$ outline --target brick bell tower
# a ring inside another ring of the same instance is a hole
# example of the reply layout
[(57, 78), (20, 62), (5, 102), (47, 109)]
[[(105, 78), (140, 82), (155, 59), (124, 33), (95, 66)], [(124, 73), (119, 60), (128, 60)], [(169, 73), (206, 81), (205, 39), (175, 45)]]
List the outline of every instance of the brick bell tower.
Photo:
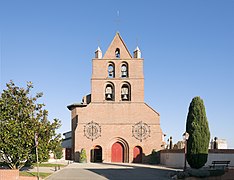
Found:
[(95, 51), (95, 57), (92, 62), (91, 94), (84, 97), (81, 103), (75, 103), (68, 106), (68, 108), (71, 112), (72, 130), (72, 159), (79, 162), (79, 155), (82, 149), (86, 150), (88, 162), (131, 162), (144, 163), (149, 161), (149, 156), (153, 149), (160, 150), (163, 144), (163, 134), (160, 125), (160, 114), (153, 109), (144, 102), (144, 89), (143, 58), (141, 58), (141, 52), (138, 47), (134, 51), (132, 57), (119, 33), (116, 34), (103, 57), (100, 47)]
[(134, 52), (134, 57), (132, 57), (127, 48), (119, 33), (116, 34), (105, 54), (102, 58), (102, 53), (99, 46), (95, 53), (95, 59), (93, 59), (93, 66), (91, 83), (92, 87), (92, 92), (91, 90), (92, 98), (92, 102), (121, 103), (125, 103), (140, 102), (144, 102), (144, 85), (143, 64), (143, 60), (141, 57), (141, 53), (138, 46)]

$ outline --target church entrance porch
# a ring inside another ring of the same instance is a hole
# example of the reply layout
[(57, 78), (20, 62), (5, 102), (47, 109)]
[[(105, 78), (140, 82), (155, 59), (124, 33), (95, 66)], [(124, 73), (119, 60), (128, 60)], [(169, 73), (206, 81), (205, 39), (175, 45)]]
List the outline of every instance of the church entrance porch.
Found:
[(118, 138), (114, 138), (110, 143), (110, 150), (109, 148), (110, 156), (110, 160), (111, 162), (128, 163), (129, 161), (129, 147), (127, 142), (123, 139), (119, 137)]

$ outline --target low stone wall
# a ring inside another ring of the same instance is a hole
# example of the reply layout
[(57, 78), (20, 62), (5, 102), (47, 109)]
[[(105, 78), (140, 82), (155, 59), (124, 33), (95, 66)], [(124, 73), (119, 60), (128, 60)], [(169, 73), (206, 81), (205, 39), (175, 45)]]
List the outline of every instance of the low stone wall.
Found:
[(219, 149), (213, 150), (214, 149), (210, 150), (209, 149), (208, 159), (206, 165), (207, 166), (211, 165), (212, 163), (212, 161), (230, 161), (230, 162), (229, 166), (233, 166), (234, 168), (234, 149)]
[(19, 176), (19, 170), (17, 169), (11, 170), (13, 169), (0, 169), (0, 180), (37, 180), (37, 177), (25, 176)]
[[(183, 168), (184, 166), (184, 149), (176, 149), (178, 150), (171, 149), (173, 150), (166, 149), (168, 150), (161, 150), (160, 153), (160, 163), (163, 165), (170, 166), (168, 167)], [(206, 162), (205, 166), (208, 166), (212, 164), (212, 161), (224, 160), (225, 161), (230, 161), (230, 166), (234, 166), (234, 149), (219, 149), (213, 150), (215, 149), (210, 149), (209, 151), (207, 163)], [(189, 167), (188, 163), (187, 166), (188, 167)]]
[(173, 149), (171, 150), (167, 149), (165, 150), (161, 150), (160, 153), (160, 164), (165, 165), (169, 167), (183, 168), (184, 166), (184, 151), (183, 149), (179, 149), (175, 150)]
[(19, 171), (18, 169), (14, 170), (10, 169), (0, 169), (0, 180), (19, 180)]

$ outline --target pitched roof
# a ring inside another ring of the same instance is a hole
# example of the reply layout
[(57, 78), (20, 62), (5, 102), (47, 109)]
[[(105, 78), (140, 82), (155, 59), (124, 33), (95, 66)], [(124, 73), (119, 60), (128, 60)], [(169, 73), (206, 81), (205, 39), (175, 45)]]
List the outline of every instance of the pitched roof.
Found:
[(118, 32), (117, 32), (115, 36), (107, 50), (103, 58), (104, 59), (116, 59), (116, 55), (115, 52), (118, 47), (120, 51), (120, 59), (128, 59), (132, 58), (132, 57), (129, 51), (128, 50), (128, 49), (123, 40)]

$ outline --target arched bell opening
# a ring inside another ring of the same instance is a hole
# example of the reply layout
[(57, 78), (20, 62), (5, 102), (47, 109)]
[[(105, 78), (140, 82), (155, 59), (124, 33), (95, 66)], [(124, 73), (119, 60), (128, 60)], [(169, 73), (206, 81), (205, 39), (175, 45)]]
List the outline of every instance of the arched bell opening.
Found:
[(115, 67), (114, 63), (110, 62), (108, 65), (108, 78), (114, 78), (115, 76)]
[(120, 49), (118, 48), (116, 48), (115, 52), (115, 56), (116, 58), (120, 58)]
[(121, 100), (124, 101), (130, 101), (131, 99), (131, 91), (130, 84), (128, 83), (124, 83), (121, 88)]
[(108, 83), (105, 88), (105, 100), (108, 101), (114, 101), (115, 96), (114, 91), (115, 93), (114, 89), (114, 85), (112, 83)]
[(129, 75), (128, 69), (128, 65), (125, 61), (121, 66), (121, 77), (123, 78), (127, 78)]

